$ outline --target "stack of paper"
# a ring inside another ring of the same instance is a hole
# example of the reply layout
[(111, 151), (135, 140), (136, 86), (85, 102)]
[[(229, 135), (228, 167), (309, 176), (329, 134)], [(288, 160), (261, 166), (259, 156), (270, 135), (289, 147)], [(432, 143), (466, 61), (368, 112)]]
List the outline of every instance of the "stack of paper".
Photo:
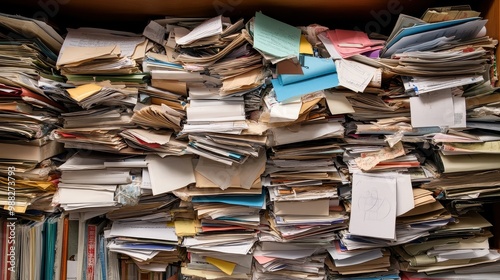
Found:
[(499, 195), (498, 179), (499, 169), (480, 172), (475, 171), (471, 172), (462, 172), (457, 174), (453, 173), (449, 174), (444, 174), (428, 183), (424, 184), (420, 187), (435, 192), (439, 198), (450, 199), (468, 200), (480, 198), (495, 197)]
[[(17, 217), (41, 222), (45, 216), (30, 209), (48, 212), (57, 207), (72, 214), (78, 224), (78, 246), (77, 260), (64, 263), (75, 266), (75, 278), (98, 279), (110, 268), (109, 279), (127, 279), (142, 271), (161, 273), (177, 264), (185, 277), (201, 279), (399, 279), (399, 270), (414, 273), (452, 271), (472, 274), (473, 268), (494, 273), (499, 255), (488, 247), (490, 224), (475, 212), (488, 209), (498, 198), (500, 95), (492, 85), (496, 78), (492, 69), (495, 40), (485, 37), (475, 38), (486, 21), (471, 17), (431, 23), (402, 15), (379, 58), (380, 41), (368, 38), (363, 32), (334, 29), (316, 25), (298, 28), (257, 13), (245, 26), (243, 19), (232, 24), (227, 17), (151, 20), (141, 36), (125, 32), (86, 28), (70, 30), (58, 60), (55, 54), (62, 45), (54, 31), (38, 21), (0, 15), (0, 24), (13, 33), (39, 35), (39, 40), (12, 40), (0, 47), (0, 129), (1, 205), (9, 211), (9, 184), (16, 180), (15, 212), (28, 212)], [(54, 228), (48, 225), (45, 232), (31, 221), (16, 228), (23, 264), (38, 259), (43, 247), (37, 242)], [(66, 163), (45, 160), (58, 153), (61, 142), (68, 150)], [(59, 82), (52, 71), (55, 60), (72, 85)], [(43, 273), (37, 267), (19, 271), (17, 280)], [(55, 278), (44, 272), (46, 279)]]
[(0, 64), (2, 68), (1, 83), (13, 86), (21, 87), (42, 95), (50, 100), (50, 98), (41, 94), (43, 93), (38, 87), (38, 82), (39, 76), (53, 80), (63, 81), (62, 77), (56, 74), (55, 65), (60, 50), (63, 43), (63, 39), (52, 27), (41, 21), (19, 16), (0, 14), (0, 23), (3, 33), (2, 39), (3, 43), (0, 52), (3, 56)]
[(187, 144), (185, 141), (181, 141), (174, 139), (174, 136), (172, 132), (167, 130), (157, 130), (147, 129), (131, 128), (129, 129), (124, 129), (120, 134), (129, 147), (138, 150), (142, 150), (148, 153), (156, 153), (163, 156), (170, 155), (184, 155)]
[(62, 37), (51, 27), (40, 21), (19, 16), (0, 14), (1, 39), (0, 50), (0, 163), (3, 168), (0, 174), (0, 180), (2, 184), (0, 195), (0, 205), (10, 217), (18, 213), (24, 213), (29, 209), (34, 209), (50, 212), (55, 210), (46, 202), (50, 201), (57, 185), (58, 176), (55, 170), (55, 163), (50, 159), (64, 151), (62, 145), (54, 141), (51, 135), (52, 130), (60, 124), (58, 114), (67, 110), (64, 105), (52, 97), (50, 92), (44, 90), (38, 82), (42, 79), (53, 82), (59, 82), (64, 79), (55, 71), (55, 62), (63, 41)]
[(243, 27), (243, 21), (242, 19), (233, 24), (231, 23), (229, 18), (218, 16), (204, 21), (197, 25), (187, 28), (177, 25), (170, 26), (169, 38), (166, 45), (173, 48), (177, 46), (180, 52), (176, 59), (182, 63), (186, 69), (197, 71), (201, 70), (205, 67), (210, 66), (230, 53), (236, 50), (248, 40), (249, 36), (246, 30), (241, 30)]
[(408, 26), (405, 22), (415, 19), (404, 15), (400, 15), (399, 25), (395, 26), (384, 47), (381, 53), (381, 57), (390, 57), (395, 54), (412, 51), (425, 51), (435, 49), (445, 44), (450, 45), (475, 38), (484, 26), (487, 20), (482, 20), (478, 17), (471, 17), (432, 23), (419, 23), (413, 26)]
[(253, 279), (312, 279), (316, 280), (325, 279), (325, 274), (324, 261), (326, 257), (326, 253), (321, 242), (315, 243), (284, 243), (265, 241), (259, 243), (254, 252), (254, 261)]
[(114, 159), (104, 154), (87, 155), (75, 154), (58, 168), (62, 171), (61, 180), (57, 193), (54, 198), (54, 203), (59, 205), (66, 210), (81, 210), (87, 208), (97, 208), (112, 209), (116, 206), (120, 199), (120, 195), (114, 192), (129, 188), (137, 190), (140, 186), (140, 176), (134, 175), (147, 166), (144, 158), (135, 160), (121, 161), (117, 158)]
[[(111, 237), (108, 244), (110, 252), (120, 253), (129, 256), (134, 263), (143, 271), (163, 272), (170, 265), (186, 259), (185, 250), (179, 247), (176, 228), (173, 221), (176, 215), (173, 211), (179, 211), (179, 199), (168, 193), (153, 195), (152, 184), (153, 179), (157, 184), (157, 178), (151, 178), (149, 170), (146, 166), (142, 165), (141, 171), (136, 170), (135, 174), (138, 178), (134, 184), (118, 186), (117, 195), (117, 202), (121, 204), (120, 208), (111, 211), (106, 214), (107, 218), (114, 222), (110, 232)], [(141, 157), (111, 162), (106, 162), (106, 166), (141, 166)]]
[[(342, 243), (350, 250), (362, 248), (373, 248), (405, 243), (427, 235), (430, 231), (447, 224), (451, 216), (439, 202), (434, 199), (431, 192), (418, 189), (412, 189), (411, 176), (406, 174), (394, 173), (367, 173), (354, 173), (353, 177), (352, 198), (348, 205), (350, 209), (350, 217), (349, 232), (342, 232)], [(375, 230), (368, 225), (380, 225), (382, 222), (386, 225)], [(369, 206), (375, 203), (374, 208)]]
[(390, 69), (399, 74), (407, 76), (434, 76), (467, 75), (475, 75), (488, 71), (485, 67), (488, 60), (488, 52), (482, 47), (471, 47), (470, 46), (458, 47), (451, 50), (445, 50), (437, 52), (429, 51), (404, 52), (397, 55), (399, 65)]
[(263, 84), (263, 80), (267, 75), (263, 70), (262, 59), (261, 55), (255, 52), (248, 43), (239, 48), (216, 63), (208, 68), (211, 76), (220, 77), (222, 84), (220, 91), (220, 96), (226, 96), (252, 90), (259, 87)]
[(270, 211), (272, 230), (284, 241), (311, 239), (326, 241), (335, 237), (327, 232), (344, 228), (348, 217), (342, 213), (343, 207), (339, 205), (339, 201), (337, 187), (348, 180), (340, 176), (333, 159), (338, 153), (339, 146), (334, 144), (312, 142), (274, 147), (275, 153), (270, 155), (266, 169), (267, 177), (263, 184), (268, 188), (271, 204)]
[(441, 229), (433, 231), (428, 239), (418, 243), (401, 245), (395, 248), (401, 260), (401, 269), (405, 271), (416, 272), (443, 272), (474, 265), (496, 262), (500, 260), (500, 256), (496, 250), (489, 250), (488, 237), (492, 235), (487, 228), (492, 225), (478, 213), (473, 212), (468, 214), (458, 216), (454, 222), (449, 224)]
[(422, 20), (429, 23), (449, 20), (461, 18), (476, 17), (481, 13), (471, 9), (470, 5), (456, 5), (458, 6), (442, 7), (436, 7), (428, 8), (422, 17)]
[(118, 220), (113, 223), (108, 235), (112, 238), (106, 247), (112, 252), (124, 254), (131, 258), (141, 270), (154, 271), (160, 272), (165, 271), (168, 265), (183, 260), (185, 256), (183, 252), (177, 246), (177, 238), (174, 227), (169, 225), (165, 222), (154, 222), (128, 219), (123, 221)]
[(148, 105), (159, 105), (164, 104), (176, 110), (184, 111), (185, 104), (186, 100), (186, 96), (151, 86), (146, 86), (148, 87), (139, 88), (139, 102)]
[[(57, 180), (60, 176), (56, 171), (56, 165), (54, 161), (50, 160), (45, 160), (41, 162), (13, 159), (1, 159), (0, 164), (4, 169), (1, 173), (0, 181), (2, 182), (2, 187), (0, 188), (1, 206), (5, 210), (12, 216), (16, 213), (24, 213), (29, 209), (47, 212), (53, 212), (55, 209), (50, 203), (57, 186)], [(9, 203), (9, 198), (15, 193), (16, 197), (15, 204)]]
[(126, 148), (127, 146), (119, 134), (122, 129), (128, 127), (133, 127), (131, 108), (137, 103), (137, 90), (128, 88), (124, 86), (111, 86), (108, 82), (99, 84), (92, 83), (83, 85), (73, 88), (67, 90), (68, 94), (77, 106), (70, 112), (62, 114), (64, 121), (64, 127), (56, 130), (55, 135), (58, 142), (64, 143), (66, 148), (78, 148), (111, 152), (117, 152)]
[(339, 279), (345, 279), (351, 277), (376, 277), (380, 279), (390, 279), (398, 276), (398, 271), (393, 269), (387, 269), (391, 266), (390, 261), (390, 254), (388, 250), (379, 248), (371, 249), (362, 249), (349, 251), (344, 248), (342, 248), (340, 242), (335, 242), (333, 247), (328, 249), (329, 257), (325, 262), (328, 268), (329, 274), (332, 278)]
[[(402, 121), (396, 118), (409, 117), (409, 112), (408, 107), (404, 102), (394, 102), (395, 100), (390, 100), (374, 94), (366, 93), (348, 95), (347, 97), (355, 111), (351, 114), (354, 119), (361, 121), (377, 119), (394, 119), (396, 123)], [(404, 100), (408, 98), (408, 95), (403, 95)], [(402, 94), (399, 90), (397, 94)]]
[(80, 75), (85, 75), (130, 74), (140, 72), (136, 60), (144, 58), (147, 43), (147, 39), (140, 35), (132, 33), (93, 28), (80, 28), (76, 29), (69, 29), (62, 46), (60, 54), (57, 60), (57, 65), (63, 74)]
[(176, 110), (172, 108), (165, 104), (157, 105), (156, 104), (150, 105), (146, 105), (138, 104), (134, 109), (134, 114), (132, 117), (132, 121), (138, 125), (144, 127), (150, 127), (157, 130), (162, 128), (172, 130), (176, 132), (180, 132), (180, 127), (185, 115), (184, 111), (180, 110)]
[[(200, 228), (192, 233), (190, 237), (185, 237), (183, 244), (191, 254), (192, 257), (184, 273), (188, 275), (198, 275), (204, 270), (211, 271), (217, 275), (221, 276), (225, 275), (250, 277), (252, 263), (251, 249), (257, 239), (257, 231), (260, 225), (260, 215), (266, 204), (266, 195), (262, 191), (260, 177), (265, 168), (265, 153), (257, 153), (257, 157), (246, 160), (243, 164), (229, 167), (223, 163), (200, 157), (195, 168), (196, 190), (186, 192), (191, 196), (192, 207), (196, 212), (196, 217), (200, 224)], [(182, 195), (185, 191), (180, 190), (173, 192), (177, 195)]]
[(215, 234), (213, 235), (207, 234), (184, 238), (182, 246), (186, 247), (187, 251), (195, 254), (186, 268), (182, 269), (182, 274), (192, 276), (202, 275), (205, 273), (213, 273), (217, 278), (221, 278), (229, 276), (249, 278), (251, 263), (251, 250), (257, 240), (256, 232), (239, 232), (235, 231), (234, 233), (229, 232), (224, 234)]
[(95, 84), (88, 84), (69, 89), (67, 91), (69, 95), (78, 105), (84, 109), (88, 109), (100, 106), (106, 106), (110, 107), (115, 106), (134, 106), (137, 102), (137, 89), (131, 88), (127, 88), (124, 86), (114, 86), (109, 83), (101, 83), (101, 85)]
[(190, 101), (189, 106), (186, 111), (187, 113), (187, 122), (183, 129), (183, 133), (190, 133), (213, 132), (232, 134), (240, 134), (243, 130), (248, 128), (246, 121), (245, 106), (243, 97), (233, 97), (229, 99), (217, 100), (194, 98)]
[(445, 173), (451, 173), (497, 169), (498, 150), (497, 148), (499, 139), (496, 127), (497, 116), (493, 113), (497, 108), (498, 93), (494, 92), (489, 85), (479, 84), (464, 92), (467, 118), (467, 122), (461, 127), (467, 127), (466, 131), (454, 133), (450, 132), (446, 135), (436, 135), (433, 140), (439, 150), (436, 156), (436, 162), (441, 171)]

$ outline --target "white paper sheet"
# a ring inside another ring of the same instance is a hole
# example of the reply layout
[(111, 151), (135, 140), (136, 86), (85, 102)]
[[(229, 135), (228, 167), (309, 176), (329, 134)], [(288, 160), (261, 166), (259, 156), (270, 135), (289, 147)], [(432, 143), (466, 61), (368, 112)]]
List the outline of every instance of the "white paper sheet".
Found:
[(156, 155), (149, 155), (145, 158), (148, 163), (148, 169), (151, 179), (153, 195), (157, 195), (179, 189), (195, 182), (194, 172), (191, 157), (181, 157), (171, 156), (163, 158)]
[(465, 98), (453, 96), (450, 88), (419, 95), (418, 97), (410, 97), (411, 121), (412, 127), (466, 127), (465, 120), (466, 113), (465, 102)]
[(208, 37), (222, 33), (222, 18), (220, 15), (210, 19), (206, 21), (199, 25), (186, 35), (175, 41), (179, 45), (183, 45), (188, 44), (202, 38)]
[(128, 237), (148, 239), (152, 239), (177, 242), (178, 238), (175, 232), (175, 228), (167, 226), (167, 223), (162, 222), (158, 223), (146, 222), (125, 222), (127, 223), (114, 222), (111, 227), (110, 236), (115, 237)]
[(396, 200), (397, 180), (394, 178), (380, 178), (360, 173), (353, 174), (352, 193), (352, 205), (349, 229), (350, 234), (393, 240), (395, 239), (395, 231), (396, 213), (397, 205)]
[(337, 67), (338, 76), (339, 80), (339, 85), (352, 90), (355, 92), (363, 92), (370, 82), (374, 76), (378, 69), (355, 61), (343, 59), (341, 60), (336, 60), (335, 63)]

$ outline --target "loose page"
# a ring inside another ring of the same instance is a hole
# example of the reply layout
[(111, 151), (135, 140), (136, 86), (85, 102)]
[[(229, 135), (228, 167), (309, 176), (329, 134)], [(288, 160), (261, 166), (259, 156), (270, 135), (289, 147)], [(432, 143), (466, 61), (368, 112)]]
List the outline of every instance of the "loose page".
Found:
[(254, 43), (254, 48), (261, 50), (261, 51), (276, 57), (281, 57), (298, 56), (299, 52), (301, 32), (298, 28), (268, 17), (258, 11), (255, 16)]
[(353, 174), (352, 193), (352, 204), (349, 230), (350, 234), (393, 240), (395, 239), (395, 228), (397, 204), (396, 199), (397, 180), (394, 178), (380, 178), (360, 173)]
[(153, 196), (182, 188), (190, 184), (195, 182), (194, 172), (191, 157), (181, 157), (171, 156), (163, 158), (156, 155), (149, 155), (145, 158), (148, 163), (148, 169), (150, 174)]
[(413, 127), (466, 127), (465, 121), (466, 111), (465, 102), (465, 98), (461, 97), (453, 96), (451, 89), (446, 89), (435, 91), (430, 93), (422, 94), (417, 97), (410, 97), (411, 119), (411, 123)]

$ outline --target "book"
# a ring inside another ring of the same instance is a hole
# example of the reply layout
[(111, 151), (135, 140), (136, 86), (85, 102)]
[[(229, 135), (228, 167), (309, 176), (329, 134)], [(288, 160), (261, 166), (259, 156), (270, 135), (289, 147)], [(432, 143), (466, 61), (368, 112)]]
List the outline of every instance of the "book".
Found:
[(64, 280), (66, 279), (67, 271), (68, 249), (68, 245), (69, 223), (69, 216), (65, 214), (63, 223), (62, 244), (60, 250), (61, 250), (60, 265), (60, 280)]
[(97, 264), (96, 265), (97, 251), (97, 225), (95, 224), (88, 224), (87, 227), (87, 241), (86, 264), (86, 279), (89, 280), (93, 280), (94, 278), (95, 271)]

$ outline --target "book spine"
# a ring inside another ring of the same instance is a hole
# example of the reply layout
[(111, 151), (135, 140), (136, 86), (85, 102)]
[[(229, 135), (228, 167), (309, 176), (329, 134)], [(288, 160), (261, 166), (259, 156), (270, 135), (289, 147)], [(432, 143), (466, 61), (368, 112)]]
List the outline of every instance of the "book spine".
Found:
[(61, 260), (60, 275), (60, 279), (58, 280), (66, 280), (67, 276), (67, 271), (68, 251), (68, 245), (69, 225), (69, 216), (64, 216), (63, 230), (62, 245)]
[(106, 265), (107, 267), (106, 258), (106, 250), (104, 234), (100, 234), (99, 237), (99, 256), (101, 267), (101, 276), (102, 280), (106, 280), (107, 278), (107, 270)]
[(97, 227), (98, 226), (89, 224), (87, 227), (87, 255), (86, 280), (94, 280), (94, 275), (96, 263), (96, 251), (97, 253), (96, 246), (96, 235)]

